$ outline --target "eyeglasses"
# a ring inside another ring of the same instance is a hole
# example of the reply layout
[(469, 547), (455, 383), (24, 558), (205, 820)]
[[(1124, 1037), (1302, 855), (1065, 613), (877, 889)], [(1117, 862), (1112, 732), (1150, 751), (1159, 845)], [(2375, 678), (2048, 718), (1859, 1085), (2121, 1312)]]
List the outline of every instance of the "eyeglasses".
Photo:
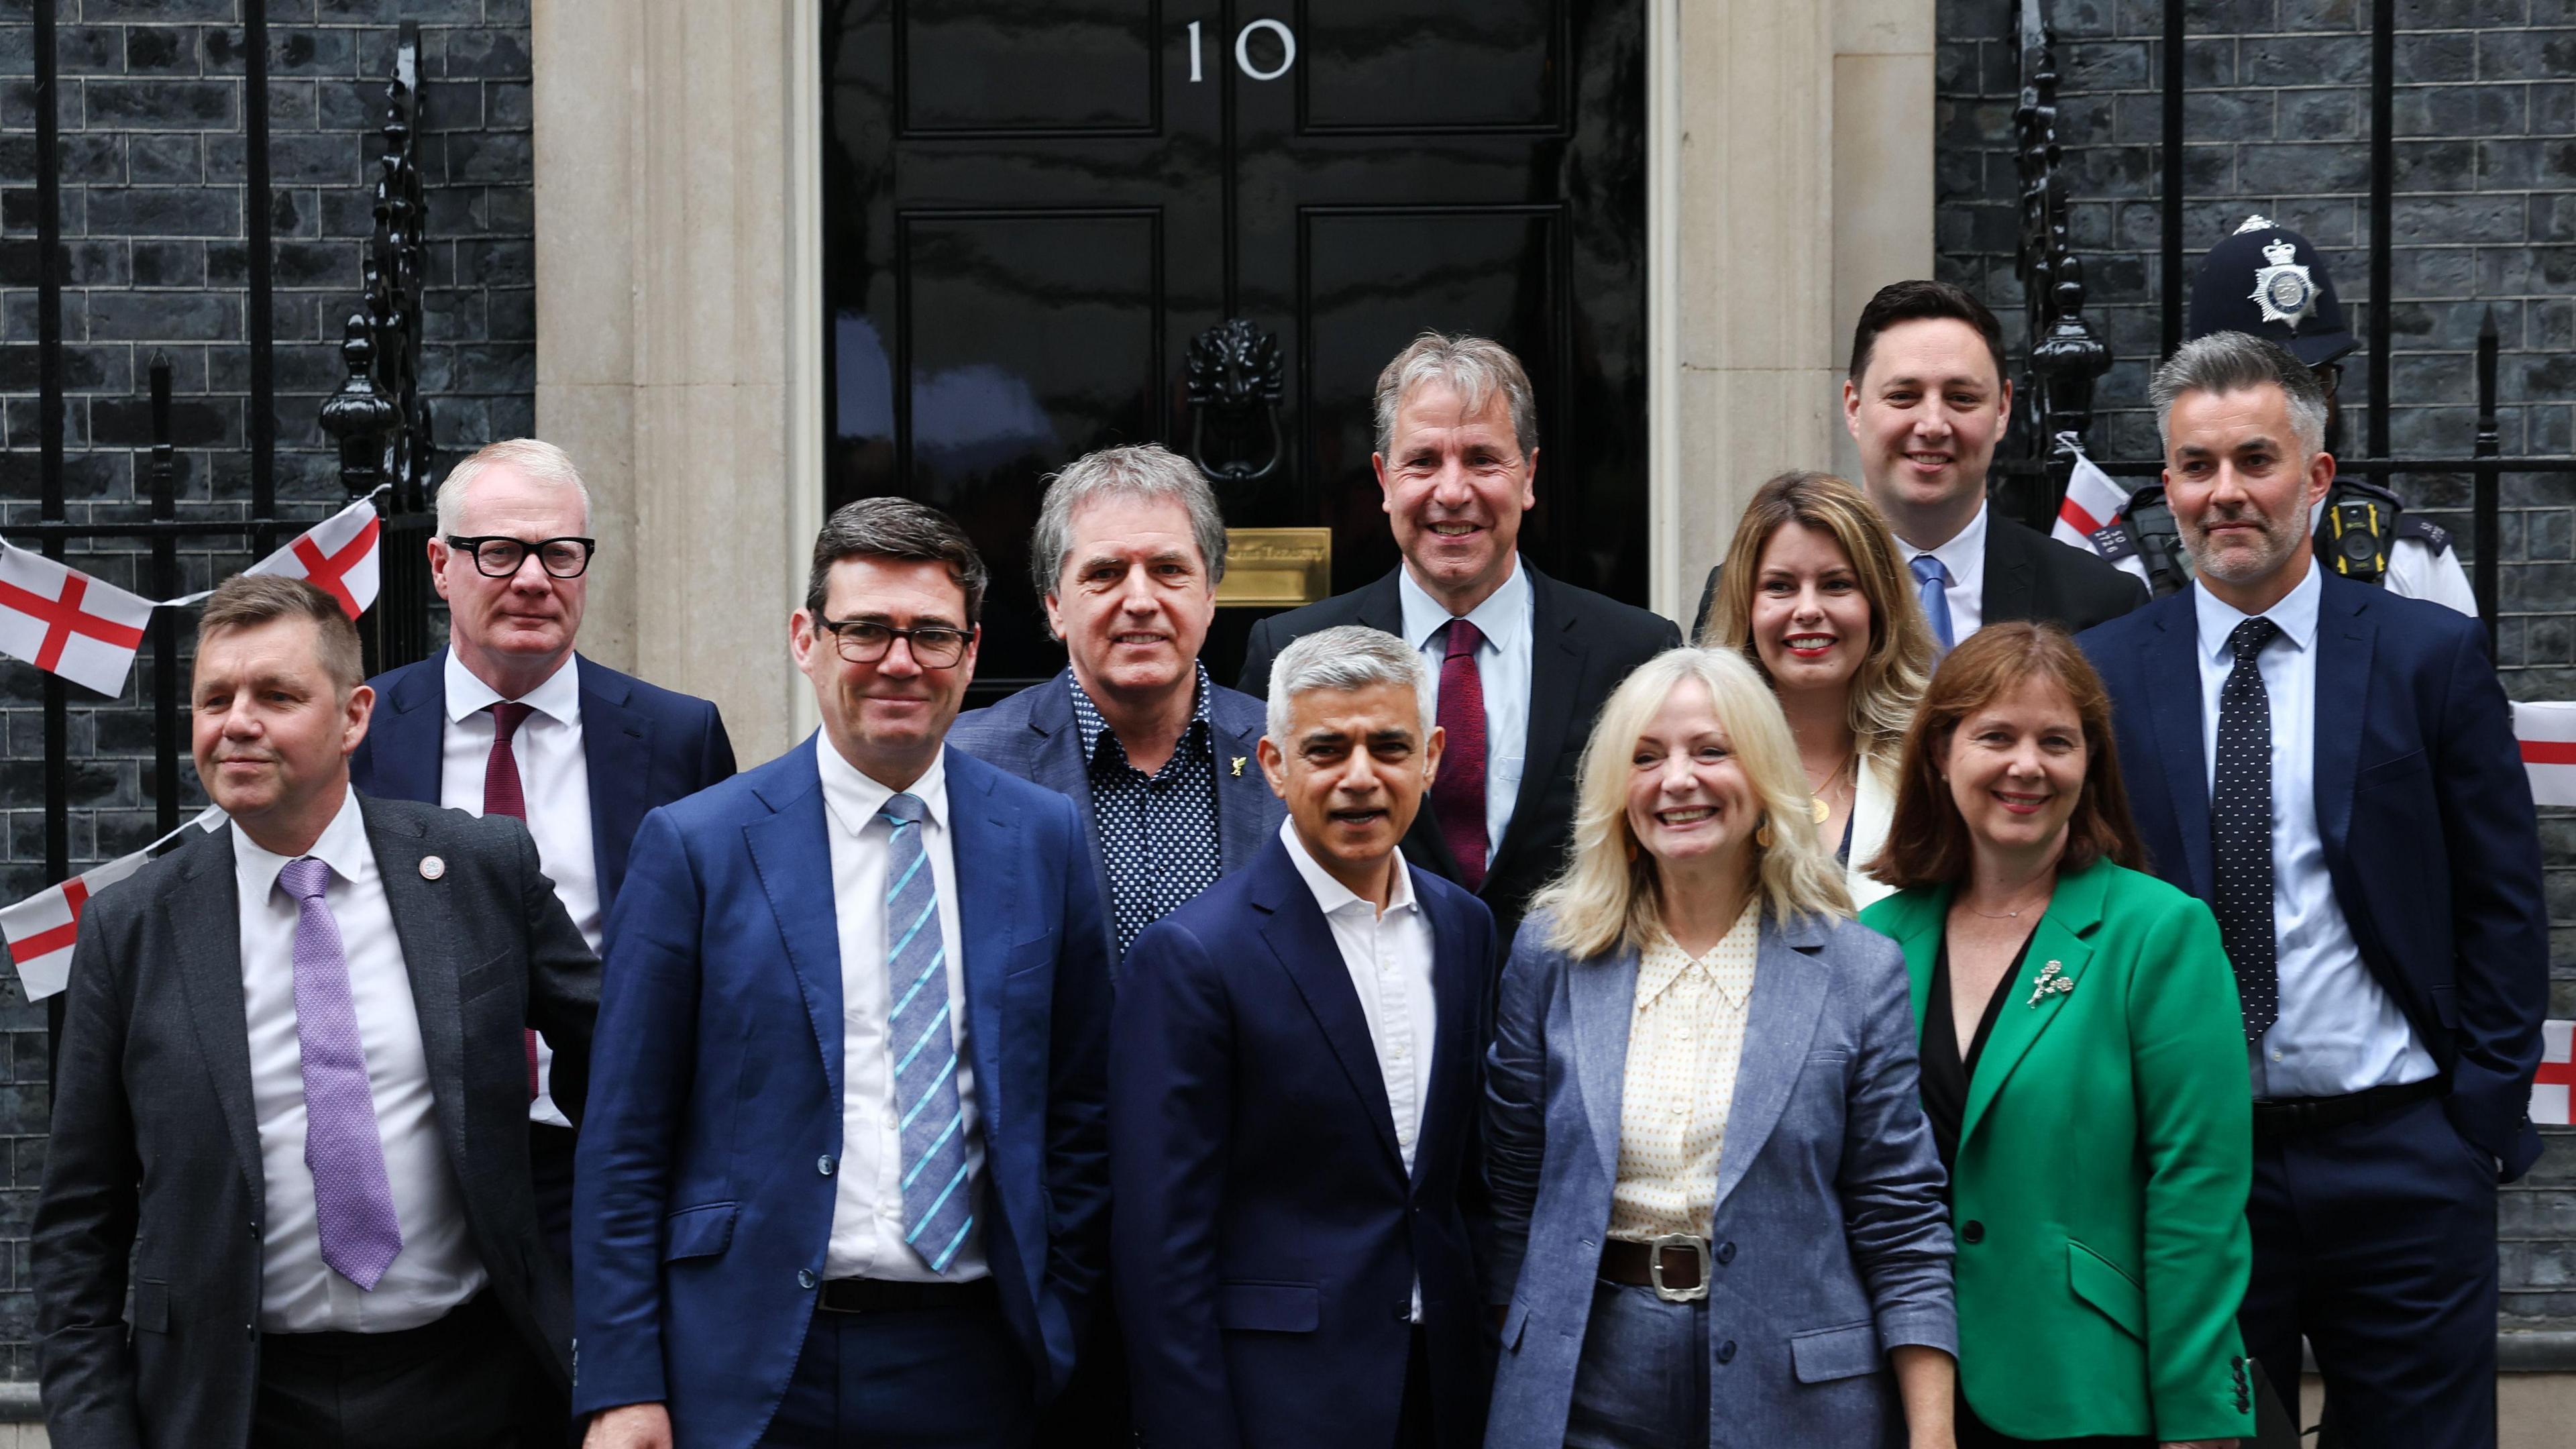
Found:
[(444, 541), (450, 548), (470, 553), (480, 574), (491, 578), (507, 578), (515, 575), (531, 552), (536, 553), (545, 572), (558, 580), (583, 576), (596, 546), (594, 539), (583, 537), (561, 537), (531, 542), (498, 535), (494, 536), (447, 536)]
[(871, 621), (835, 621), (816, 615), (815, 626), (834, 634), (839, 656), (852, 663), (872, 663), (884, 659), (896, 637), (906, 640), (914, 661), (922, 667), (936, 669), (954, 666), (961, 660), (972, 632), (935, 624), (905, 629)]

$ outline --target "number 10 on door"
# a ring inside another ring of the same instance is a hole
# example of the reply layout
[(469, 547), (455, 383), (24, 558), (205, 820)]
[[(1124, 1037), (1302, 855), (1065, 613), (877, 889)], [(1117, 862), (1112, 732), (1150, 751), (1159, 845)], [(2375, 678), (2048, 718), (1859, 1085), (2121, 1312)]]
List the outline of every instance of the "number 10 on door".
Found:
[[(1273, 81), (1283, 76), (1294, 66), (1297, 50), (1294, 33), (1284, 21), (1263, 17), (1247, 23), (1238, 32), (1233, 49), (1235, 63), (1244, 76), (1257, 81)], [(1264, 30), (1274, 34), (1281, 49), (1281, 54), (1275, 65), (1266, 69), (1255, 66), (1250, 49), (1251, 36)], [(1202, 21), (1192, 21), (1187, 25), (1191, 83), (1204, 82), (1202, 44)]]

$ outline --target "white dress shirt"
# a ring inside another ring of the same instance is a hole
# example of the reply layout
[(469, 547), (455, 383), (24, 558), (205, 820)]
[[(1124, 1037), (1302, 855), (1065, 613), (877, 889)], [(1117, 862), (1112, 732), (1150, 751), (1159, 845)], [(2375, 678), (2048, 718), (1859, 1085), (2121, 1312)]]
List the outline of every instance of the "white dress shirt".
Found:
[[(557, 897), (595, 955), (602, 943), (602, 922), (576, 659), (569, 652), (555, 673), (517, 700), (532, 709), (512, 739), (512, 752), (520, 776), (527, 826), (537, 847), (541, 869), (554, 884)], [(443, 670), (447, 716), (441, 747), (440, 805), (479, 816), (484, 813), (484, 785), (497, 723), (488, 708), (502, 697), (464, 665), (451, 648)], [(552, 1052), (539, 1038), (539, 1096), (531, 1103), (530, 1119), (566, 1129), (573, 1125), (549, 1095)]]
[[(904, 1242), (901, 1129), (895, 1102), (887, 964), (890, 945), (884, 893), (894, 825), (877, 814), (896, 791), (860, 772), (818, 732), (807, 747), (815, 751), (826, 810), (842, 985), (843, 1151), (836, 1169), (836, 1196), (824, 1276), (920, 1282), (962, 1281), (988, 1276), (980, 1224), (971, 1230), (944, 1272), (934, 1273), (921, 1255)], [(939, 928), (944, 945), (951, 1034), (959, 1058), (954, 1078), (961, 1107), (969, 1189), (982, 1191), (985, 1155), (967, 1043), (964, 965), (944, 747), (929, 769), (905, 790), (926, 805), (922, 844), (935, 882)]]
[(300, 906), (276, 881), (290, 859), (262, 849), (234, 824), (240, 950), (253, 1101), (264, 1180), (262, 1298), (258, 1322), (266, 1332), (390, 1332), (429, 1324), (480, 1292), (488, 1277), (471, 1243), (461, 1187), (442, 1144), (411, 981), (354, 791), (308, 853), (332, 868), (324, 899), (340, 935), (402, 1247), (373, 1290), (363, 1290), (326, 1265), (322, 1256), (312, 1171), (305, 1161), (307, 1119), (294, 987), (293, 947)]
[(1925, 549), (1899, 537), (1900, 554), (1909, 567), (1913, 559), (1928, 553), (1942, 564), (1949, 580), (1943, 589), (1952, 625), (1952, 647), (1965, 642), (1982, 624), (1982, 585), (1989, 521), (1987, 504), (1981, 501), (1975, 516), (1956, 535), (1937, 547)]
[[(1486, 788), (1487, 862), (1490, 870), (1514, 810), (1524, 769), (1531, 700), (1535, 597), (1526, 572), (1515, 554), (1511, 573), (1496, 591), (1465, 616), (1484, 637), (1476, 653), (1486, 717)], [(1416, 582), (1408, 566), (1398, 570), (1404, 639), (1423, 653), (1432, 673), (1434, 717), (1436, 721), (1439, 682), (1447, 651), (1445, 629), (1453, 616)]]
[[(1430, 923), (1416, 900), (1409, 870), (1398, 854), (1389, 902), (1383, 913), (1340, 883), (1312, 858), (1291, 819), (1280, 826), (1290, 859), (1322, 911), (1352, 982), (1375, 1049), (1402, 1160), (1408, 1177), (1413, 1169), (1437, 1036), (1437, 1006), (1434, 985), (1434, 939)], [(1412, 1321), (1421, 1322), (1421, 1298), (1418, 1278), (1413, 1291)]]
[[(2271, 711), (2272, 839), (2278, 1016), (2251, 1060), (2254, 1096), (2265, 1099), (2339, 1095), (2434, 1077), (2437, 1068), (2394, 1001), (2367, 968), (2334, 892), (2319, 833), (2315, 779), (2317, 704), (2316, 642), (2321, 585), (2313, 564), (2299, 583), (2265, 614), (2280, 630), (2256, 657)], [(2233, 665), (2229, 636), (2249, 616), (2218, 599), (2196, 580), (2193, 586), (2202, 702), (2204, 785), (2214, 792), (2221, 689)]]

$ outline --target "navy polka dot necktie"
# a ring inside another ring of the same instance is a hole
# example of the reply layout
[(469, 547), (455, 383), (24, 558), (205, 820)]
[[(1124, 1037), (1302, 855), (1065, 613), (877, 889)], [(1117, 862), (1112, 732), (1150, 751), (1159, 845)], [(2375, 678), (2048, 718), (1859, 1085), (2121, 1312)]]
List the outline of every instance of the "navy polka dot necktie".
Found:
[(2268, 696), (2257, 662), (2258, 654), (2281, 631), (2270, 619), (2257, 617), (2242, 622), (2229, 637), (2234, 663), (2221, 689), (2212, 814), (2216, 891), (2215, 909), (2224, 948), (2237, 976), (2247, 1039), (2257, 1044), (2278, 1017), (2272, 818), (2271, 725)]

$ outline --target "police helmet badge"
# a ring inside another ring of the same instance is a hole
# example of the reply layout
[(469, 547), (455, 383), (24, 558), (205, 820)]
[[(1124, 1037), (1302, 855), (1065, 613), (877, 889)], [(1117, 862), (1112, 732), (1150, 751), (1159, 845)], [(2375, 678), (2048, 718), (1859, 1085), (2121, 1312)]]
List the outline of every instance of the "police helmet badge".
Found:
[(2299, 323), (2314, 315), (2318, 289), (2307, 266), (2295, 262), (2296, 248), (2288, 239), (2276, 239), (2261, 248), (2269, 265), (2257, 269), (2250, 299), (2259, 302), (2264, 323), (2283, 323), (2295, 332)]

